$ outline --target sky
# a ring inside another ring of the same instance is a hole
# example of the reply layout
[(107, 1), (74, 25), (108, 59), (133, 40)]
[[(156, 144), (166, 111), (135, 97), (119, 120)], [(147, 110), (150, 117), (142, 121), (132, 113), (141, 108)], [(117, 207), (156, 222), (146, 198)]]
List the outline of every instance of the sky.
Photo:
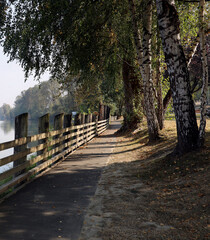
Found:
[[(33, 77), (30, 77), (25, 83), (24, 80), (24, 73), (21, 67), (17, 62), (13, 62), (7, 63), (7, 62), (9, 58), (5, 55), (3, 54), (3, 50), (1, 46), (0, 49), (0, 107), (5, 103), (9, 104), (12, 107), (17, 96), (20, 95), (23, 90), (26, 90), (31, 87), (39, 83), (35, 81)], [(49, 75), (47, 72), (41, 79), (41, 81), (46, 81), (49, 79)]]

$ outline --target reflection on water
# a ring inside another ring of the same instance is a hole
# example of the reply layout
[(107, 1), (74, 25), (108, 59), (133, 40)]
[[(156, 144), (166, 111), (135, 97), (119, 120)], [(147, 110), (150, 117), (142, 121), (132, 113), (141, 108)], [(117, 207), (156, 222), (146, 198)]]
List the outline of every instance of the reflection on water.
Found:
[[(14, 126), (14, 121), (0, 121), (0, 143), (4, 143), (5, 142), (14, 140), (15, 133)], [(29, 121), (28, 130), (28, 136), (38, 134), (38, 121)], [(14, 150), (15, 149), (11, 148), (3, 151), (0, 151), (0, 159), (8, 156), (13, 154)], [(12, 167), (13, 163), (0, 167), (0, 173), (7, 170)], [(29, 147), (36, 145), (36, 143), (31, 143), (33, 144), (29, 144)]]
[[(10, 141), (14, 140), (14, 122), (12, 121), (0, 121), (0, 143), (7, 142), (5, 141)], [(28, 130), (28, 136), (33, 135), (38, 133), (38, 122), (36, 121), (29, 121)]]
[[(0, 143), (6, 142), (9, 141), (14, 140), (14, 123), (10, 121), (0, 121)], [(2, 158), (10, 155), (13, 154), (13, 148), (8, 149), (3, 151), (0, 151), (0, 158)], [(7, 170), (12, 167), (12, 163), (11, 163), (4, 166), (0, 167), (0, 173)]]
[[(11, 131), (14, 132), (14, 122), (10, 121), (0, 121), (0, 135), (2, 135), (1, 132), (2, 130), (3, 135), (7, 136)], [(0, 141), (1, 143), (2, 139), (0, 136)]]
[(0, 143), (13, 140), (14, 138), (14, 123), (10, 121), (0, 121)]

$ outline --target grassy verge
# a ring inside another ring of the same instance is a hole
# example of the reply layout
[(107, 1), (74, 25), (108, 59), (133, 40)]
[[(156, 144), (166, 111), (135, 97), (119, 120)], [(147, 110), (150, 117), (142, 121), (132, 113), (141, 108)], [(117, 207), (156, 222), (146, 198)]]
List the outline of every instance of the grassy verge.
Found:
[[(168, 120), (175, 120), (175, 114), (173, 113), (168, 113), (167, 115), (166, 113), (165, 119)], [(199, 121), (200, 117), (200, 113), (196, 113), (196, 117)]]
[[(0, 181), (0, 186), (1, 186), (12, 180), (12, 176), (10, 177), (9, 177), (5, 179)], [(0, 201), (1, 199), (2, 198), (8, 194), (8, 193), (12, 192), (12, 188), (8, 189), (7, 191), (2, 194), (0, 194)]]
[[(139, 170), (137, 174), (141, 180), (152, 188), (155, 193), (153, 199), (149, 201), (149, 207), (155, 211), (153, 222), (161, 222), (171, 227), (170, 231), (161, 232), (163, 239), (195, 239), (199, 240), (204, 239), (209, 239), (208, 233), (210, 226), (208, 222), (209, 213), (208, 208), (209, 184), (210, 176), (209, 168), (210, 152), (210, 131), (209, 120), (208, 122), (205, 147), (199, 151), (195, 151), (187, 154), (181, 157), (169, 157), (162, 154), (167, 148), (172, 149), (176, 141), (176, 132), (174, 124), (170, 122), (170, 126), (166, 121), (166, 127), (162, 133), (164, 137), (161, 144), (161, 142), (152, 146), (149, 146), (151, 154), (144, 162), (139, 164)], [(151, 235), (146, 230), (145, 235)], [(156, 239), (162, 239), (157, 234)]]
[(208, 207), (209, 185), (210, 134), (210, 119), (207, 123), (207, 132), (205, 145), (203, 149), (189, 153), (181, 157), (168, 158), (168, 154), (172, 151), (176, 144), (176, 134), (175, 121), (165, 121), (165, 129), (161, 131), (161, 140), (152, 144), (148, 144), (148, 138), (146, 130), (143, 126), (137, 133), (128, 136), (118, 136), (118, 144), (109, 163), (109, 167), (104, 174), (107, 175), (103, 183), (106, 193), (103, 198), (103, 209), (104, 213), (112, 214), (112, 220), (106, 224), (101, 233), (102, 240), (110, 240), (114, 239), (123, 240), (200, 240), (209, 239), (209, 235), (210, 225), (208, 221), (209, 210)]
[(4, 185), (5, 184), (11, 180), (12, 180), (12, 177), (9, 177), (5, 179), (0, 181), (0, 186)]

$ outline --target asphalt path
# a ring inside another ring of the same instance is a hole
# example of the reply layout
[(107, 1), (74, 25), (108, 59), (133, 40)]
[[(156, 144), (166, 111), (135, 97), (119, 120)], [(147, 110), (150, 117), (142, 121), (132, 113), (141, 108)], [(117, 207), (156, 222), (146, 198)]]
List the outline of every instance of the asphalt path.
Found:
[(104, 133), (76, 151), (64, 161), (41, 177), (37, 179), (0, 204), (0, 240), (60, 240), (77, 240), (80, 234), (86, 212), (92, 196), (94, 196), (102, 171), (108, 160), (116, 144), (116, 138), (114, 134), (120, 127), (120, 121), (114, 121)]

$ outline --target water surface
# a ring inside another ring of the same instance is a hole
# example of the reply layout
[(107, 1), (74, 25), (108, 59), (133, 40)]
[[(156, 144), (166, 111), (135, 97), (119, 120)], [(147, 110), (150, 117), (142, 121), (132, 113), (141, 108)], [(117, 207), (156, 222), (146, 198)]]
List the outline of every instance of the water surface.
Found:
[[(0, 143), (2, 143), (14, 140), (15, 132), (15, 130), (14, 121), (0, 121)], [(29, 121), (28, 132), (28, 136), (33, 135), (38, 133), (38, 122), (36, 121)], [(2, 151), (0, 151), (0, 159), (8, 156), (13, 154), (14, 152), (14, 148), (12, 148)], [(0, 173), (7, 170), (12, 167), (13, 164), (11, 163), (0, 167)]]

